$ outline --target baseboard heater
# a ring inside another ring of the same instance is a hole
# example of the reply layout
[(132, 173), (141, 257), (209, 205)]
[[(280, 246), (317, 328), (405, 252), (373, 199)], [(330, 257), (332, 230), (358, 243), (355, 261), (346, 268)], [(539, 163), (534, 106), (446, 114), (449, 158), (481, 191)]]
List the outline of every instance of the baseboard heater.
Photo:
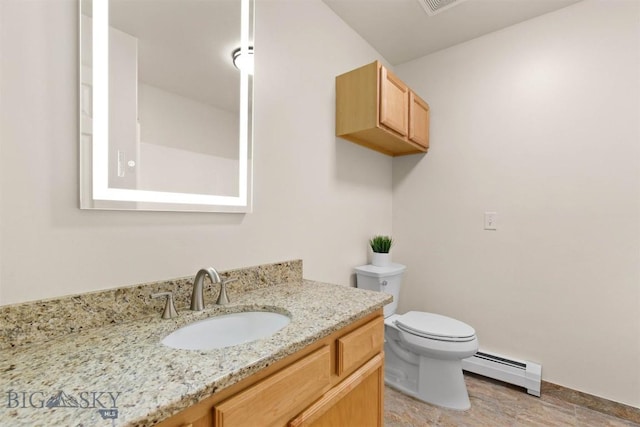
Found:
[(528, 393), (535, 396), (540, 397), (541, 383), (541, 376), (542, 366), (533, 362), (517, 360), (500, 355), (479, 351), (473, 356), (462, 360), (462, 368), (467, 371), (494, 379), (526, 388)]

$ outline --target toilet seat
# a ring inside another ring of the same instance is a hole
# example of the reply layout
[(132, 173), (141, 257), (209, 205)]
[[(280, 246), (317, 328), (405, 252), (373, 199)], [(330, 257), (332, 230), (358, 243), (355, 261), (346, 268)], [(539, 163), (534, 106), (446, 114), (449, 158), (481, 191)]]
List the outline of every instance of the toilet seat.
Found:
[(416, 311), (412, 311), (396, 317), (394, 324), (401, 330), (412, 335), (434, 340), (452, 342), (469, 342), (476, 338), (474, 329), (465, 323), (448, 317), (436, 314)]

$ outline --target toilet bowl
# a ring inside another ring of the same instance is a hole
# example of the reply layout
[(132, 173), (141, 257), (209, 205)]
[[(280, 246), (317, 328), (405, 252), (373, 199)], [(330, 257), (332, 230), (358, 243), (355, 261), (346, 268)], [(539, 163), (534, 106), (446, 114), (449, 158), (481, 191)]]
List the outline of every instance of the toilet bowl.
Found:
[(458, 320), (437, 314), (417, 311), (411, 311), (401, 315), (396, 313), (398, 299), (402, 275), (407, 268), (400, 264), (392, 264), (386, 268), (369, 265), (356, 267), (357, 287), (387, 293), (394, 297), (394, 301), (384, 307), (385, 325), (385, 383), (402, 392), (423, 401), (452, 409), (465, 410), (471, 407), (462, 371), (462, 359), (472, 356), (478, 349), (478, 340), (472, 327)]

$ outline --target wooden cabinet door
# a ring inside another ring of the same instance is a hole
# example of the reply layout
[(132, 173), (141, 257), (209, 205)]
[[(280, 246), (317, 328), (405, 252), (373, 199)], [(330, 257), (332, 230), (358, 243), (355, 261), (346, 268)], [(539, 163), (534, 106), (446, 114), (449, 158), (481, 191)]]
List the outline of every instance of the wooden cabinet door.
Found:
[(331, 372), (331, 352), (329, 346), (325, 346), (271, 376), (219, 404), (214, 406), (214, 418), (216, 427), (236, 427), (281, 426), (319, 397), (331, 387), (330, 380)]
[(380, 67), (380, 100), (379, 123), (403, 136), (408, 136), (408, 123), (409, 89), (396, 75), (389, 71), (384, 67)]
[(420, 145), (425, 148), (429, 148), (429, 137), (430, 113), (428, 104), (411, 91), (409, 97), (409, 140)]
[(384, 379), (383, 365), (384, 359), (381, 353), (375, 356), (351, 375), (328, 392), (321, 398), (291, 421), (287, 427), (334, 427), (338, 426), (361, 427), (383, 427), (383, 395)]

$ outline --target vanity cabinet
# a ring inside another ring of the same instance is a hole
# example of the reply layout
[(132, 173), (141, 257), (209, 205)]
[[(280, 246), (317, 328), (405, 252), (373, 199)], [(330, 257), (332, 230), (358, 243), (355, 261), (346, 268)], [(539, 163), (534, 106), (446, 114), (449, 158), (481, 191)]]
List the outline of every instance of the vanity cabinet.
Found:
[(377, 312), (351, 324), (285, 358), (232, 386), (179, 413), (158, 425), (164, 427), (231, 427), (282, 426), (293, 427), (352, 426), (383, 427), (383, 361), (384, 329), (382, 311)]
[(394, 156), (426, 152), (429, 147), (429, 106), (392, 72), (378, 61), (369, 64), (336, 77), (336, 135), (353, 142), (386, 154)]

